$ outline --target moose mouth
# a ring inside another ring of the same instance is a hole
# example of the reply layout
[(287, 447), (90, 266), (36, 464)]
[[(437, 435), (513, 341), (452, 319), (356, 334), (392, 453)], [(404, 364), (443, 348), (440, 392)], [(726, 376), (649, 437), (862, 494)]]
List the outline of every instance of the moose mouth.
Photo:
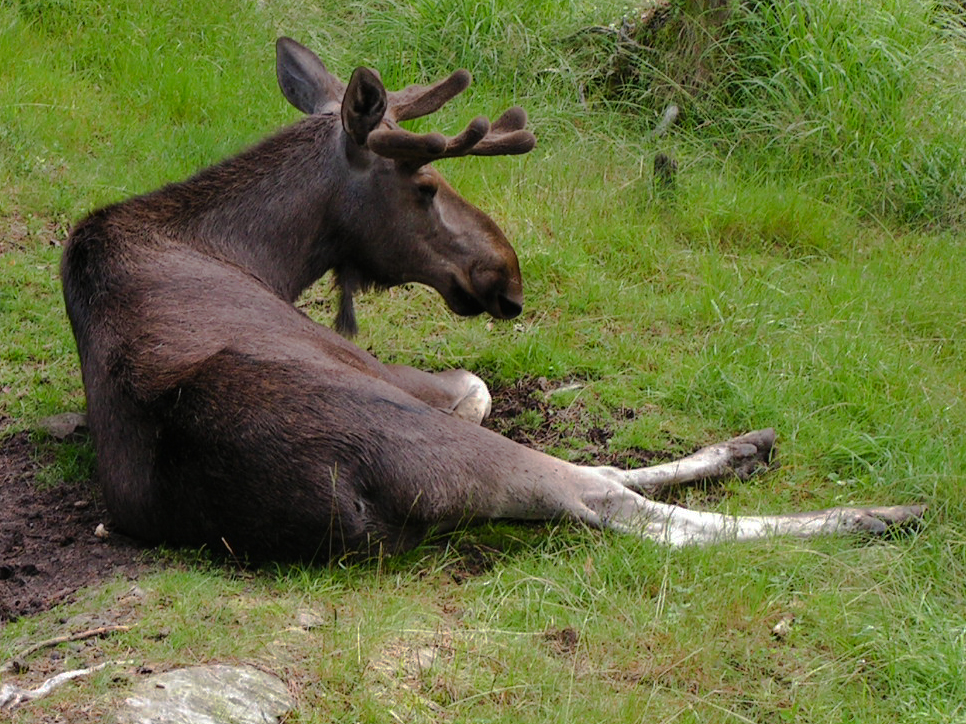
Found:
[(481, 299), (478, 295), (468, 291), (459, 284), (455, 282), (444, 296), (444, 299), (451, 310), (459, 316), (477, 316), (485, 312), (489, 313), (493, 318), (506, 320), (514, 318), (522, 312), (522, 303), (500, 292), (495, 292), (486, 299)]

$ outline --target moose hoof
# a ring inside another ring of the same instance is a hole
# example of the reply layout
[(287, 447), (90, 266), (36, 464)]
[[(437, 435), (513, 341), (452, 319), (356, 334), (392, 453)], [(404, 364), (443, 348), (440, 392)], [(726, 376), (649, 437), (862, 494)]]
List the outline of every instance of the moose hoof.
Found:
[(866, 533), (878, 536), (888, 535), (908, 530), (918, 529), (922, 522), (926, 507), (921, 505), (898, 506), (857, 509), (854, 521), (854, 527), (857, 532)]
[(729, 452), (729, 466), (733, 473), (741, 480), (746, 480), (757, 474), (774, 468), (778, 466), (774, 453), (776, 434), (774, 428), (768, 428), (747, 433), (720, 444)]

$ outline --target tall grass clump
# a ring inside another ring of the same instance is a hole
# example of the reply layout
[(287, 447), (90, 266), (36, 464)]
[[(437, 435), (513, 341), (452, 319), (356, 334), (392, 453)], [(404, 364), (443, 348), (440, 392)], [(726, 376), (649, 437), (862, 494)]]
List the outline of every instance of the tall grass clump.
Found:
[[(549, 127), (567, 125), (577, 108), (573, 104), (560, 102), (557, 79), (564, 76), (566, 87), (575, 88), (568, 56), (559, 41), (586, 19), (586, 3), (570, 0), (563, 2), (544, 0), (522, 3), (511, 0), (377, 0), (348, 3), (305, 2), (272, 9), (279, 18), (278, 25), (323, 53), (327, 66), (346, 78), (357, 64), (377, 68), (388, 88), (435, 81), (462, 67), (472, 72), (474, 82), (464, 98), (473, 98), (473, 112), (491, 114), (502, 112), (509, 102), (525, 106), (533, 118), (539, 136), (546, 138)], [(447, 122), (465, 103), (459, 102), (443, 108), (429, 123)]]
[(966, 57), (963, 8), (959, 5), (906, 0), (866, 3), (857, 1), (811, 0), (783, 3), (746, 0), (684, 0), (625, 19), (622, 28), (597, 35), (610, 51), (592, 56), (608, 63), (597, 89), (652, 124), (670, 102), (681, 106), (683, 128), (701, 144), (713, 142), (721, 159), (728, 158), (746, 175), (791, 178), (819, 200), (832, 200), (866, 217), (891, 218), (903, 224), (952, 223), (962, 221), (966, 173), (963, 157), (966, 146), (966, 110), (959, 84)]
[(420, 0), (404, 3), (390, 1), (363, 5), (364, 32), (361, 41), (366, 55), (382, 65), (388, 58), (393, 60), (393, 70), (400, 74), (399, 79), (388, 79), (400, 84), (411, 82), (412, 77), (439, 77), (461, 67), (469, 68), (478, 84), (491, 85), (499, 78), (507, 95), (517, 92), (529, 81), (531, 57), (540, 50), (533, 45), (541, 42), (529, 29), (544, 26), (562, 10), (557, 3), (547, 2), (520, 3), (507, 0), (443, 0)]

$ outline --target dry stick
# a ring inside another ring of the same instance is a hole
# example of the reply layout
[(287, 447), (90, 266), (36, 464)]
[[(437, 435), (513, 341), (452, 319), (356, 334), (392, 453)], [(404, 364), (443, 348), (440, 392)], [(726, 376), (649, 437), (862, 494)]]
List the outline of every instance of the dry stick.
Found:
[(0, 667), (0, 673), (6, 673), (16, 670), (20, 662), (28, 656), (42, 649), (65, 643), (91, 638), (117, 632), (125, 632), (130, 630), (131, 626), (115, 625), (102, 627), (78, 633), (61, 636), (45, 640), (29, 646), (9, 661)]
[(48, 695), (56, 688), (67, 681), (94, 673), (112, 665), (126, 665), (133, 662), (105, 662), (93, 667), (65, 672), (48, 679), (36, 689), (24, 689), (12, 684), (6, 684), (0, 687), (0, 711), (11, 712), (24, 703), (38, 699)]

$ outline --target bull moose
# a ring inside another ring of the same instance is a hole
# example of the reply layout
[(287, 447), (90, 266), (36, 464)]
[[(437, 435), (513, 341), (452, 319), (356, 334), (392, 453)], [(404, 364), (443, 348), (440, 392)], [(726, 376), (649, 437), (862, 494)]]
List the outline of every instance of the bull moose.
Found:
[[(78, 347), (99, 479), (115, 527), (144, 541), (213, 546), (249, 556), (324, 560), (348, 554), (368, 555), (409, 549), (431, 531), (485, 519), (572, 519), (676, 545), (779, 535), (807, 536), (854, 531), (881, 532), (919, 519), (921, 506), (837, 508), (807, 513), (745, 517), (699, 512), (653, 501), (645, 496), (687, 481), (751, 475), (769, 460), (776, 435), (767, 429), (702, 449), (678, 462), (630, 471), (571, 464), (513, 442), (479, 425), (490, 409), (486, 384), (465, 370), (434, 373), (382, 363), (346, 339), (356, 328), (352, 297), (361, 290), (418, 282), (436, 289), (454, 313), (511, 319), (522, 312), (522, 281), (516, 254), (494, 221), (458, 195), (431, 164), (441, 158), (526, 153), (536, 144), (521, 108), (511, 108), (492, 123), (477, 117), (459, 135), (419, 134), (400, 128), (401, 122), (433, 113), (469, 86), (470, 74), (461, 70), (436, 83), (387, 93), (376, 71), (358, 67), (347, 85), (328, 72), (318, 56), (292, 39), (277, 40), (277, 77), (284, 97), (307, 116), (255, 146), (188, 179), (95, 211), (77, 225), (66, 244), (61, 270), (66, 307)], [(293, 305), (300, 292), (330, 271), (341, 298), (335, 331), (309, 319)]]

